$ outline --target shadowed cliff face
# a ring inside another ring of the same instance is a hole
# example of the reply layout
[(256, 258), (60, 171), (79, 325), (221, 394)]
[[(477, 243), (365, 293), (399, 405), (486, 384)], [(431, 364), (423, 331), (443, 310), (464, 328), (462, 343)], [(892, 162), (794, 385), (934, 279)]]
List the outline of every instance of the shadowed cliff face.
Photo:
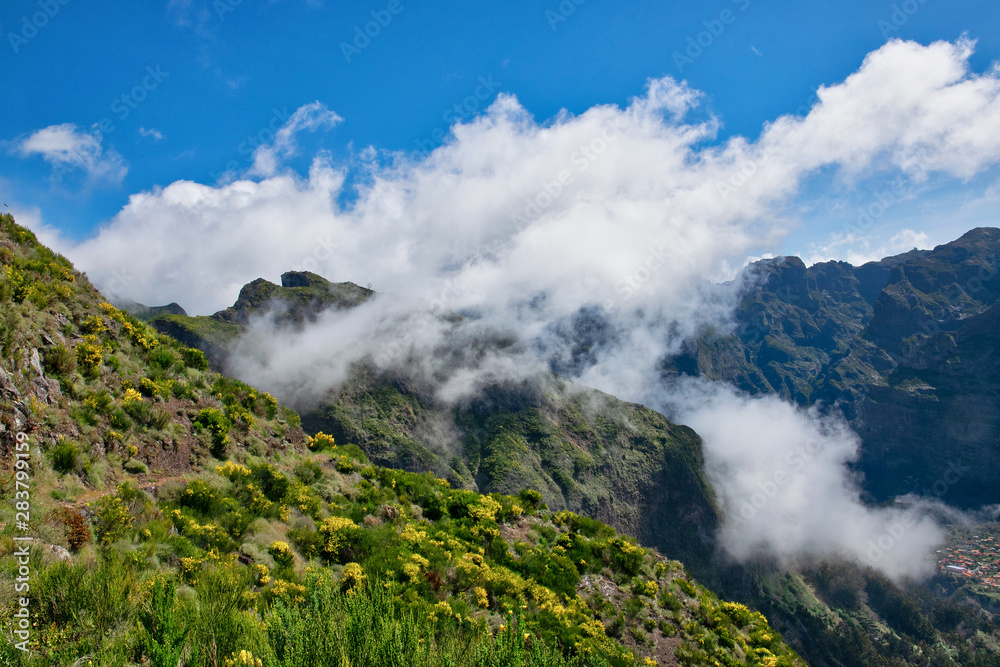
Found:
[(553, 378), (532, 386), (492, 387), (474, 400), (455, 407), (440, 406), (404, 378), (382, 375), (361, 367), (343, 389), (313, 411), (303, 415), (305, 430), (332, 433), (338, 442), (358, 444), (375, 463), (412, 470), (430, 470), (448, 479), (452, 486), (487, 492), (515, 493), (524, 487), (539, 490), (551, 508), (568, 509), (606, 521), (675, 557), (704, 560), (712, 555), (719, 518), (713, 493), (703, 474), (702, 441), (691, 429), (673, 424), (653, 410)]
[(843, 412), (863, 440), (857, 469), (865, 475), (864, 488), (880, 501), (911, 491), (967, 508), (1000, 501), (1000, 356), (1000, 230), (982, 227), (931, 251), (917, 251), (856, 267), (840, 262), (821, 263), (808, 268), (797, 258), (765, 260), (750, 267), (757, 279), (743, 297), (736, 313), (737, 329), (731, 333), (710, 332), (687, 344), (684, 353), (665, 364), (664, 373), (696, 375), (731, 382), (750, 393), (775, 393), (804, 405), (818, 401)]

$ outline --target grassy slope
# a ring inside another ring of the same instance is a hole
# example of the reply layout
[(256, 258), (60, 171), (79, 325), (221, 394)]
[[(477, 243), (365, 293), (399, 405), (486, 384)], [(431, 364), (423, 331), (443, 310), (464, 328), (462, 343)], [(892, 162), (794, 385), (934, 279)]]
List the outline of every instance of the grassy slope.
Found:
[(69, 263), (40, 245), (5, 215), (0, 220), (0, 399), (3, 408), (0, 447), (7, 464), (0, 480), (4, 502), (0, 509), (0, 624), (9, 639), (15, 598), (14, 450), (22, 432), (30, 449), (31, 616), (33, 621), (29, 655), (2, 644), (0, 662), (4, 664), (198, 665), (303, 665), (318, 664), (455, 665), (661, 664), (802, 665), (760, 615), (720, 600), (691, 580), (679, 563), (662, 558), (592, 519), (546, 509), (536, 493), (483, 495), (455, 488), (433, 476), (372, 466), (358, 447), (339, 446), (322, 434), (304, 441), (298, 417), (262, 392), (207, 370), (202, 355), (109, 306)]

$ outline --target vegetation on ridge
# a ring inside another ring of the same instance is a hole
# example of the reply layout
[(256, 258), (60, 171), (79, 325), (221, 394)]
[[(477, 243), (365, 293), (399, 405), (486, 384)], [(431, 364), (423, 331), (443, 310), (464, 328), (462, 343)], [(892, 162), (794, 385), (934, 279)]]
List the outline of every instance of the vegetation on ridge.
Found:
[[(545, 507), (539, 492), (477, 494), (432, 476), (373, 466), (360, 448), (319, 433), (305, 439), (297, 415), (260, 390), (208, 370), (203, 355), (109, 305), (67, 261), (40, 245), (32, 234), (3, 215), (0, 234), (0, 400), (3, 404), (0, 446), (8, 464), (0, 477), (0, 626), (5, 636), (0, 658), (4, 664), (199, 665), (417, 664), (438, 665), (689, 664), (802, 665), (760, 614), (720, 600), (692, 580), (679, 563), (661, 557), (595, 520)], [(27, 654), (14, 647), (15, 581), (18, 571), (15, 536), (31, 534), (30, 636)], [(23, 532), (15, 520), (17, 434), (27, 435), (31, 518)]]

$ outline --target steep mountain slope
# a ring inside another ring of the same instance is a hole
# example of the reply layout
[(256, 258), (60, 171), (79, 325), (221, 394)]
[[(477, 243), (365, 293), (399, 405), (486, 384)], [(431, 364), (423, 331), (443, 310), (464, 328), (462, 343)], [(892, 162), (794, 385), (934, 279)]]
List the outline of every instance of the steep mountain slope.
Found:
[[(434, 476), (374, 466), (360, 449), (321, 433), (304, 438), (297, 415), (260, 390), (208, 370), (205, 356), (108, 304), (65, 259), (52, 253), (6, 215), (0, 219), (0, 451), (7, 465), (0, 479), (0, 591), (0, 620), (8, 640), (0, 646), (1, 664), (202, 665), (611, 665), (658, 664), (803, 665), (760, 615), (739, 604), (723, 602), (692, 580), (680, 563), (662, 557), (590, 518), (546, 508), (538, 492), (523, 488), (515, 496), (456, 489)], [(32, 537), (27, 556), (21, 555), (24, 537)]]
[(744, 295), (737, 311), (738, 330), (726, 336), (713, 331), (688, 344), (686, 352), (666, 364), (665, 373), (698, 375), (730, 382), (752, 393), (775, 393), (804, 404), (820, 401), (842, 410), (863, 441), (858, 469), (865, 474), (864, 487), (879, 501), (910, 492), (936, 496), (964, 508), (1000, 502), (1000, 326), (1000, 229), (974, 229), (955, 241), (928, 251), (917, 251), (856, 267), (838, 261), (807, 267), (797, 258), (767, 259), (751, 267), (758, 279)]
[[(550, 507), (580, 512), (609, 523), (680, 559), (712, 557), (718, 512), (713, 493), (704, 476), (700, 439), (691, 429), (673, 424), (657, 412), (551, 376), (517, 387), (491, 387), (473, 401), (454, 408), (435, 401), (432, 390), (401, 370), (380, 374), (368, 363), (357, 364), (347, 384), (302, 415), (307, 432), (330, 432), (338, 441), (357, 445), (376, 464), (414, 471), (430, 471), (449, 480), (452, 486), (485, 492), (513, 493), (522, 488), (538, 489)], [(296, 274), (285, 273), (283, 289), (259, 279), (245, 285), (235, 305), (210, 317), (155, 316), (149, 324), (203, 350), (214, 365), (221, 367), (252, 314), (283, 308), (289, 300), (287, 285)], [(295, 327), (327, 308), (351, 307), (372, 294), (346, 283), (337, 286), (309, 273), (311, 290), (278, 326)], [(329, 291), (334, 294), (348, 293), (353, 298), (319, 299)]]
[[(702, 472), (700, 440), (690, 429), (675, 425), (656, 413), (553, 377), (520, 386), (490, 387), (474, 400), (452, 407), (435, 402), (433, 389), (402, 371), (380, 372), (362, 362), (344, 386), (302, 417), (307, 433), (332, 432), (337, 442), (357, 445), (374, 463), (414, 471), (431, 470), (454, 487), (510, 494), (522, 486), (538, 489), (552, 508), (567, 508), (609, 523), (672, 557), (681, 559), (703, 580), (768, 616), (799, 652), (813, 665), (992, 665), (1000, 632), (989, 601), (952, 582), (935, 580), (930, 587), (914, 584), (898, 587), (874, 571), (847, 562), (796, 570), (765, 562), (736, 566), (718, 557), (713, 540), (719, 517)], [(881, 279), (887, 279), (894, 259), (850, 272), (848, 265), (823, 266), (818, 279), (826, 291), (854, 289), (858, 297), (846, 305), (814, 299), (809, 311), (790, 308), (798, 299), (798, 283), (781, 283), (785, 269), (805, 280), (805, 266), (775, 262), (762, 265), (779, 297), (765, 292), (761, 298), (771, 314), (779, 310), (801, 318), (788, 329), (769, 333), (774, 343), (755, 333), (759, 347), (785, 345), (794, 352), (792, 340), (811, 341), (816, 345), (795, 360), (808, 369), (807, 355), (817, 356), (816, 369), (835, 358), (821, 346), (823, 326), (845, 351), (862, 330), (851, 318), (871, 318)], [(762, 370), (730, 349), (742, 341), (705, 338), (699, 341), (701, 357), (691, 354), (687, 360), (696, 373), (699, 359), (728, 360), (720, 366), (744, 372), (748, 388), (770, 392), (771, 382)], [(716, 365), (705, 364), (705, 373), (712, 373)]]

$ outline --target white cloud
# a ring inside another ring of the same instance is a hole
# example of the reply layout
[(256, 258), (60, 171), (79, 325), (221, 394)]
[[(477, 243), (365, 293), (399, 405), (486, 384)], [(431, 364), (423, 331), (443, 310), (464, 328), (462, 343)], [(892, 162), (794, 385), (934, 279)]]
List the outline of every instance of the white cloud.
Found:
[(848, 474), (846, 466), (857, 459), (858, 438), (840, 418), (820, 415), (816, 410), (803, 410), (772, 396), (753, 398), (738, 395), (732, 388), (693, 382), (671, 397), (679, 406), (678, 416), (704, 439), (708, 475), (729, 518), (722, 532), (722, 543), (731, 555), (742, 560), (762, 552), (790, 562), (833, 555), (875, 567), (894, 578), (931, 574), (934, 563), (921, 558), (942, 541), (944, 534), (930, 515), (931, 503), (917, 502), (901, 507), (871, 509), (862, 503), (857, 482)]
[(878, 261), (884, 258), (908, 252), (914, 249), (930, 249), (932, 244), (927, 233), (904, 228), (882, 243), (877, 242), (870, 236), (860, 236), (849, 233), (833, 235), (826, 244), (810, 246), (808, 250), (802, 254), (802, 259), (807, 265), (834, 260), (845, 261), (857, 267), (871, 261)]
[(139, 131), (140, 136), (145, 138), (149, 138), (153, 141), (156, 142), (160, 141), (164, 139), (164, 135), (159, 131), (154, 128), (148, 129), (140, 126)]
[(312, 132), (322, 129), (329, 129), (342, 122), (343, 118), (318, 101), (297, 108), (293, 114), (275, 134), (273, 143), (261, 145), (255, 150), (253, 166), (249, 175), (268, 177), (275, 174), (282, 158), (286, 159), (297, 154), (298, 148), (295, 135), (304, 130)]
[[(307, 261), (322, 274), (374, 284), (383, 289), (413, 293), (443, 275), (461, 274), (470, 303), (504, 290), (553, 291), (568, 311), (584, 303), (622, 300), (627, 289), (622, 280), (641, 268), (651, 247), (664, 247), (665, 265), (626, 301), (656, 301), (662, 292), (712, 274), (725, 262), (738, 267), (750, 251), (770, 251), (795, 223), (780, 214), (781, 207), (809, 172), (823, 166), (869, 171), (894, 164), (917, 176), (935, 168), (961, 176), (996, 162), (1000, 154), (997, 74), (977, 75), (967, 71), (968, 42), (921, 45), (893, 41), (867, 57), (861, 69), (843, 83), (820, 90), (820, 101), (806, 117), (779, 117), (754, 144), (738, 136), (719, 146), (704, 145), (716, 132), (719, 122), (685, 123), (683, 111), (698, 102), (700, 94), (668, 78), (651, 81), (648, 91), (626, 107), (596, 106), (577, 117), (565, 113), (546, 124), (537, 124), (512, 96), (502, 94), (481, 118), (454, 127), (454, 140), (416, 161), (400, 154), (388, 167), (372, 166), (369, 182), (350, 211), (334, 205), (343, 185), (343, 169), (320, 155), (305, 179), (282, 169), (281, 159), (296, 152), (295, 133), (334, 126), (341, 118), (318, 102), (300, 108), (277, 134), (273, 145), (259, 148), (253, 173), (266, 177), (211, 187), (180, 181), (160, 190), (136, 194), (111, 223), (74, 253), (96, 281), (109, 266), (127, 264), (137, 278), (134, 297), (146, 301), (181, 300), (200, 313), (230, 304), (237, 285), (261, 275), (272, 276)], [(977, 129), (977, 149), (968, 151), (967, 135)], [(211, 287), (219, 275), (226, 277), (221, 288)]]
[[(275, 280), (286, 269), (308, 269), (332, 279), (372, 284), (387, 296), (353, 311), (328, 315), (300, 334), (278, 336), (265, 322), (247, 341), (241, 376), (301, 400), (335, 385), (350, 362), (371, 354), (382, 363), (404, 360), (439, 385), (442, 400), (454, 400), (483, 380), (534, 374), (550, 356), (567, 358), (569, 351), (557, 330), (584, 307), (605, 312), (614, 342), (595, 350), (596, 359), (579, 377), (586, 384), (666, 410), (685, 397), (663, 392), (655, 363), (702, 323), (722, 321), (730, 314), (727, 302), (705, 286), (707, 280), (743, 264), (747, 255), (772, 252), (796, 224), (783, 209), (808, 175), (828, 167), (848, 177), (922, 180), (931, 171), (966, 178), (1000, 160), (1000, 72), (978, 75), (968, 70), (969, 42), (918, 44), (893, 40), (872, 54), (845, 82), (819, 90), (819, 100), (805, 117), (785, 116), (766, 126), (756, 143), (740, 137), (713, 144), (720, 120), (689, 121), (687, 113), (702, 95), (670, 78), (651, 80), (646, 91), (624, 107), (600, 104), (577, 116), (565, 112), (545, 123), (536, 122), (513, 96), (502, 94), (480, 118), (453, 126), (453, 138), (427, 155), (393, 155), (385, 164), (361, 157), (368, 170), (351, 207), (341, 207), (346, 168), (317, 155), (306, 177), (287, 170), (281, 161), (296, 152), (295, 133), (334, 126), (341, 118), (317, 102), (297, 110), (270, 146), (259, 148), (245, 179), (213, 187), (185, 181), (136, 195), (94, 238), (66, 251), (95, 281), (143, 303), (179, 302), (192, 313), (207, 313), (231, 304), (243, 284), (259, 276)], [(724, 495), (747, 489), (744, 479), (723, 474), (760, 448), (765, 461), (774, 459), (766, 438), (746, 437), (747, 454), (732, 445), (734, 434), (779, 419), (785, 430), (775, 448), (809, 433), (829, 440), (829, 454), (815, 459), (817, 484), (802, 507), (773, 504), (765, 539), (754, 542), (739, 524), (727, 524), (737, 556), (743, 544), (787, 557), (782, 535), (790, 539), (791, 551), (855, 556), (899, 515), (862, 506), (845, 467), (856, 444), (841, 427), (777, 402), (749, 402), (723, 393), (709, 400), (733, 410), (732, 428), (716, 431), (704, 424)], [(922, 553), (934, 534), (918, 516), (908, 549), (897, 550), (878, 566), (895, 575), (922, 571)], [(507, 331), (514, 353), (505, 355), (457, 352), (448, 342), (481, 340), (490, 331)], [(850, 543), (842, 548), (810, 527), (813, 521), (840, 528), (850, 516)], [(454, 328), (418, 313), (427, 306), (470, 314), (465, 324)], [(910, 230), (887, 242), (892, 249), (927, 239)], [(863, 239), (833, 239), (835, 253)], [(808, 546), (800, 535), (813, 535), (817, 545)], [(844, 515), (831, 515), (826, 499)]]
[(53, 167), (53, 176), (60, 176), (64, 171), (79, 170), (85, 173), (91, 183), (106, 182), (119, 185), (128, 171), (121, 156), (113, 149), (103, 150), (102, 145), (102, 137), (99, 132), (89, 133), (78, 129), (74, 124), (68, 123), (47, 127), (36, 131), (26, 138), (13, 142), (12, 152), (24, 158), (35, 156), (40, 156)]

